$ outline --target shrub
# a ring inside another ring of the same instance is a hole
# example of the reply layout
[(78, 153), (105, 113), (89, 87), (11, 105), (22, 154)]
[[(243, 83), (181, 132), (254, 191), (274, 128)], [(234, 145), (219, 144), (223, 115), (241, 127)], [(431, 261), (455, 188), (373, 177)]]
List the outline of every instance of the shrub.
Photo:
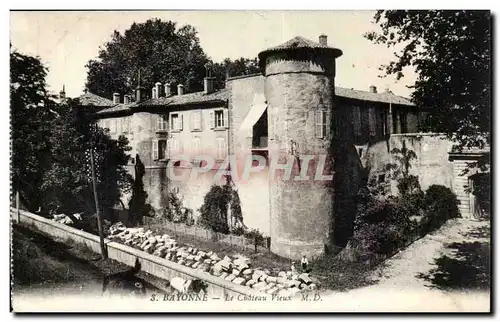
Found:
[(246, 232), (244, 227), (242, 226), (238, 226), (238, 227), (231, 229), (231, 234), (238, 236), (244, 235)]
[(212, 185), (209, 191), (204, 198), (204, 202), (200, 210), (200, 216), (197, 222), (202, 226), (217, 232), (225, 234), (229, 232), (229, 228), (227, 215), (228, 205), (228, 195), (221, 185)]
[(236, 188), (235, 190), (229, 177), (227, 181), (223, 186), (213, 184), (204, 198), (204, 202), (200, 210), (200, 216), (198, 220), (199, 225), (220, 233), (227, 234), (230, 230), (229, 223), (228, 219), (229, 208), (231, 211), (231, 221), (234, 225), (236, 227), (244, 226), (239, 197)]
[(425, 200), (426, 212), (421, 225), (421, 234), (426, 234), (439, 228), (445, 222), (449, 219), (460, 217), (458, 206), (459, 202), (455, 194), (447, 187), (439, 185), (432, 185), (425, 191)]
[(181, 199), (177, 194), (173, 192), (168, 192), (168, 200), (167, 207), (161, 211), (161, 216), (165, 219), (171, 222), (181, 223), (185, 223), (188, 225), (193, 225), (194, 223), (193, 214), (193, 210), (189, 208), (184, 207)]
[(256, 240), (257, 244), (261, 244), (264, 240), (264, 236), (263, 235), (260, 231), (256, 229), (251, 229), (253, 230), (248, 230), (244, 232), (244, 236), (249, 239), (254, 240)]

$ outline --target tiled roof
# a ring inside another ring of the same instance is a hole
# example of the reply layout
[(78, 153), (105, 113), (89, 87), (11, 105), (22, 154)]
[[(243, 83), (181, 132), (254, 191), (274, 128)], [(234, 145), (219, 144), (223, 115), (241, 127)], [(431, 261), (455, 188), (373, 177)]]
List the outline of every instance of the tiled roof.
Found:
[(136, 104), (118, 104), (112, 107), (106, 108), (95, 113), (98, 114), (103, 114), (114, 113), (118, 112), (131, 111), (131, 107), (135, 105)]
[(113, 101), (94, 94), (92, 93), (88, 92), (78, 97), (80, 105), (85, 106), (98, 106), (105, 107), (112, 106), (116, 105)]
[(229, 93), (227, 89), (223, 89), (209, 94), (205, 94), (204, 92), (198, 92), (181, 95), (177, 95), (169, 97), (163, 97), (156, 99), (150, 99), (140, 103), (135, 106), (166, 106), (164, 105), (173, 106), (188, 105), (192, 104), (224, 102), (228, 99)]
[(385, 103), (389, 103), (402, 105), (413, 106), (414, 104), (409, 100), (403, 97), (394, 94), (389, 92), (375, 93), (367, 91), (358, 90), (339, 87), (335, 87), (335, 92), (336, 96), (354, 99), (366, 101), (380, 102)]
[(297, 36), (284, 43), (277, 46), (272, 47), (263, 51), (258, 54), (260, 61), (263, 61), (263, 59), (268, 53), (273, 52), (285, 50), (306, 49), (314, 49), (334, 51), (334, 53), (338, 58), (342, 53), (342, 50), (325, 45), (321, 44), (300, 36)]
[[(80, 101), (83, 96), (97, 98), (92, 105), (97, 106), (108, 107), (96, 113), (103, 114), (130, 111), (135, 107), (175, 106), (179, 106), (209, 103), (223, 103), (228, 99), (230, 94), (226, 88), (221, 90), (208, 94), (200, 92), (172, 96), (168, 98), (164, 97), (156, 99), (149, 99), (140, 103), (122, 104), (113, 104), (111, 101), (93, 94), (88, 93), (80, 97)], [(375, 93), (367, 91), (336, 87), (335, 92), (336, 96), (345, 98), (376, 102), (389, 103), (409, 106), (413, 106), (410, 100), (389, 92)], [(98, 105), (100, 102), (107, 105)]]

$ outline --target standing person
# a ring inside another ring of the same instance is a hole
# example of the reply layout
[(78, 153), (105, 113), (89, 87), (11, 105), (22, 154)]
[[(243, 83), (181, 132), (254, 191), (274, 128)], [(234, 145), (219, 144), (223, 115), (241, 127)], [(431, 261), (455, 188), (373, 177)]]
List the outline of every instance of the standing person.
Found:
[(305, 254), (304, 254), (301, 260), (301, 265), (303, 273), (304, 272), (308, 272), (308, 260)]

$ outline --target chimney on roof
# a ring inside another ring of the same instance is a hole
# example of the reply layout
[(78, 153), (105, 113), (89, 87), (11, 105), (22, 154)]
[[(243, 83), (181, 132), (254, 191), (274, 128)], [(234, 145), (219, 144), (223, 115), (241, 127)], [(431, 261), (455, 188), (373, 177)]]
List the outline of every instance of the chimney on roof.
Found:
[(389, 88), (388, 86), (386, 89), (385, 87), (385, 92), (388, 93), (392, 93), (392, 92)]
[(120, 94), (118, 93), (114, 93), (113, 96), (113, 103), (115, 104), (119, 104), (120, 102)]
[(170, 83), (166, 83), (164, 86), (165, 90), (165, 96), (168, 97), (172, 95), (172, 90), (171, 85)]
[(369, 91), (372, 93), (377, 93), (377, 89), (376, 86), (372, 85), (369, 87)]
[(178, 95), (183, 95), (184, 93), (184, 86), (181, 84), (180, 83), (177, 87), (178, 91)]
[(326, 48), (327, 44), (327, 35), (323, 34), (319, 36), (319, 43), (321, 46), (325, 46)]
[(136, 102), (140, 103), (141, 102), (144, 100), (146, 95), (145, 90), (141, 85), (140, 72), (140, 70), (139, 69), (138, 76), (138, 85), (136, 89)]
[(156, 82), (158, 83), (155, 83), (156, 94), (156, 98), (162, 97), (161, 96), (161, 85), (163, 85), (159, 82)]
[(60, 90), (59, 97), (61, 99), (65, 99), (66, 96), (64, 95), (66, 94), (65, 91), (65, 86), (64, 83), (61, 92)]
[(214, 90), (214, 77), (212, 77), (212, 67), (210, 63), (206, 63), (208, 64), (205, 64), (206, 73), (206, 77), (204, 79), (204, 92), (205, 94), (209, 94), (213, 92)]

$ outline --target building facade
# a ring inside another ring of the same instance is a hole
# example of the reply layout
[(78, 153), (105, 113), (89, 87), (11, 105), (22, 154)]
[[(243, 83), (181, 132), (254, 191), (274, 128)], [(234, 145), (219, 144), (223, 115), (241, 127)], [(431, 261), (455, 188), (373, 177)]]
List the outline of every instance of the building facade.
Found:
[[(183, 199), (184, 206), (193, 210), (196, 215), (211, 184), (221, 184), (224, 178), (218, 174), (221, 167), (227, 169), (228, 156), (235, 156), (238, 162), (232, 179), (239, 193), (245, 226), (257, 229), (271, 237), (271, 251), (288, 258), (300, 258), (302, 254), (319, 255), (331, 247), (344, 245), (353, 229), (354, 196), (369, 175), (383, 182), (388, 181), (383, 172), (383, 164), (390, 161), (391, 144), (395, 146), (395, 137), (418, 134), (418, 125), (423, 113), (407, 99), (387, 91), (379, 92), (372, 86), (366, 91), (335, 87), (335, 60), (343, 54), (340, 50), (328, 46), (326, 36), (322, 35), (317, 43), (298, 36), (281, 45), (264, 51), (259, 54), (262, 73), (229, 78), (224, 89), (214, 89), (212, 77), (205, 78), (204, 92), (185, 93), (181, 84), (174, 96), (170, 84), (156, 83), (149, 93), (139, 85), (134, 96), (115, 94), (113, 102), (87, 92), (79, 98), (81, 106), (94, 107), (101, 127), (108, 128), (112, 137), (127, 136), (132, 147), (130, 169), (132, 174), (136, 155), (145, 166), (144, 184), (152, 206), (158, 210), (167, 206), (167, 191), (176, 191)], [(448, 176), (448, 161), (439, 160), (445, 163), (438, 166), (444, 178), (453, 178), (453, 169)], [(451, 147), (442, 145), (437, 155), (446, 157)], [(318, 175), (331, 179), (311, 180)], [(207, 162), (203, 156), (211, 156), (214, 162)], [(282, 179), (289, 170), (290, 180)], [(251, 170), (244, 175), (248, 161)], [(445, 184), (453, 188), (453, 179)], [(283, 164), (290, 164), (289, 168), (283, 169)]]

